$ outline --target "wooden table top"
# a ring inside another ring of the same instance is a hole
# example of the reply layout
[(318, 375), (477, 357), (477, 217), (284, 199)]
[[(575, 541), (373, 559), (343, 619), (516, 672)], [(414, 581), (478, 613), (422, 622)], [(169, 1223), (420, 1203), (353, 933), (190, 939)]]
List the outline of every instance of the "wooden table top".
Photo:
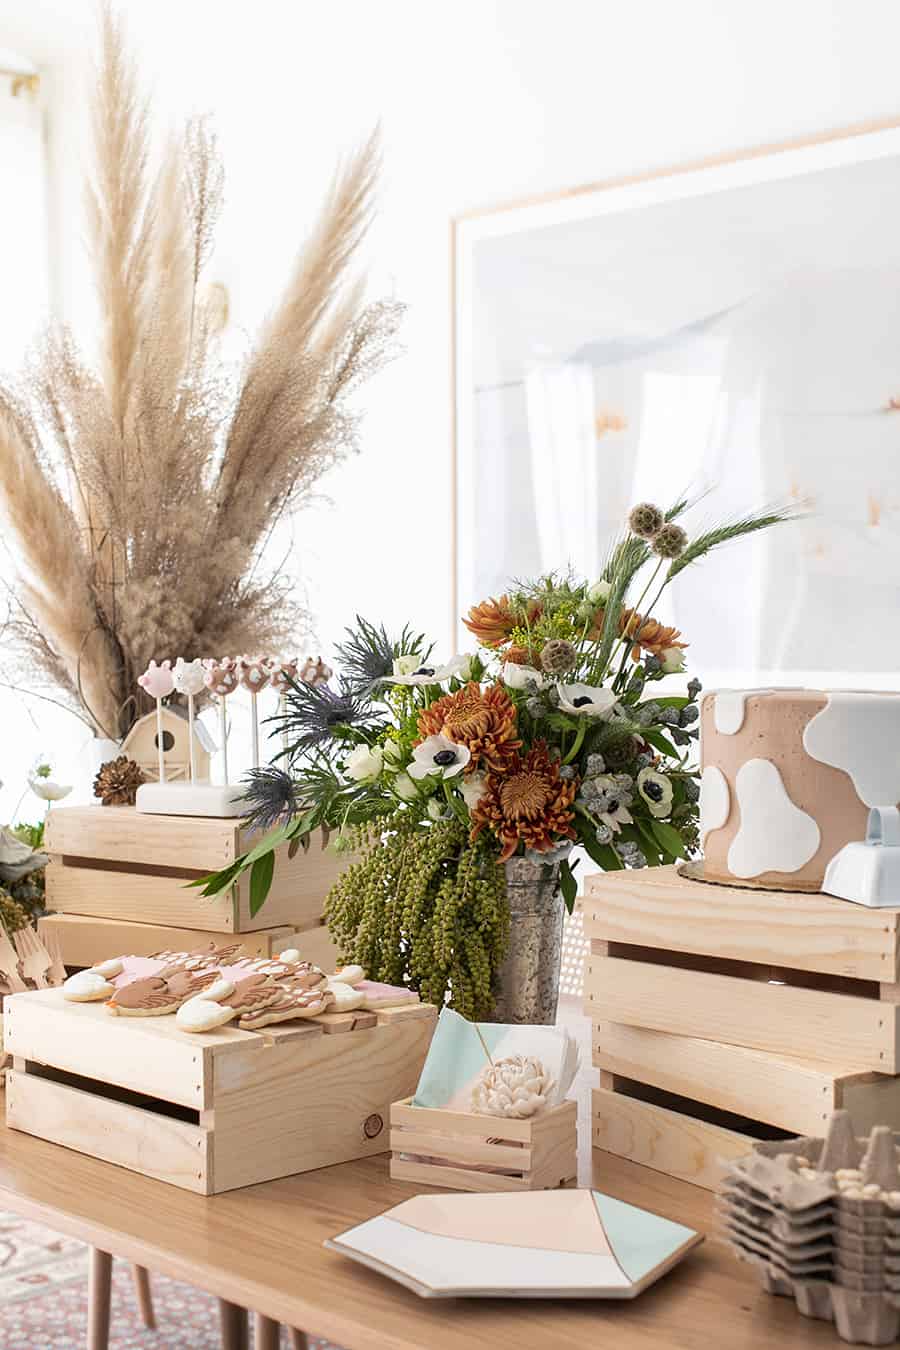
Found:
[(584, 1350), (604, 1343), (622, 1350), (758, 1350), (759, 1345), (794, 1347), (835, 1345), (832, 1326), (802, 1318), (789, 1300), (766, 1295), (749, 1269), (739, 1264), (713, 1232), (712, 1197), (708, 1192), (587, 1147), (582, 1149), (580, 1182), (708, 1233), (707, 1241), (635, 1302), (579, 1301), (426, 1300), (322, 1247), (325, 1239), (426, 1188), (390, 1181), (387, 1154), (211, 1197), (202, 1197), (0, 1126), (0, 1131), (0, 1205), (105, 1250), (353, 1350), (547, 1350)]

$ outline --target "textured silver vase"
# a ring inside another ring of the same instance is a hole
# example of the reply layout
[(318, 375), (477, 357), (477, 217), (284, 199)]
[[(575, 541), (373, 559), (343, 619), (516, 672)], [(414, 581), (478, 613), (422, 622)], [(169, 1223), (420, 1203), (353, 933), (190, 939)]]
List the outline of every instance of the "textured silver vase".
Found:
[(498, 995), (493, 1019), (503, 1023), (551, 1025), (556, 1021), (560, 979), (564, 902), (558, 887), (560, 863), (570, 850), (566, 847), (536, 860), (526, 857), (512, 858), (505, 864), (507, 893), (511, 917), (509, 948), (498, 978)]

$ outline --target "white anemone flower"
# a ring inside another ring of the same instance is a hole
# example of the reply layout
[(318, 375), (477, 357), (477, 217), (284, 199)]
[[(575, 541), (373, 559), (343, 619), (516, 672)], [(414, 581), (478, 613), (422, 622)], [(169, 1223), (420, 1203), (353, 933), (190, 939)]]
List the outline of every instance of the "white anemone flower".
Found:
[(38, 797), (48, 803), (58, 801), (68, 796), (72, 789), (72, 785), (66, 785), (53, 778), (53, 768), (48, 759), (39, 756), (34, 762), (28, 774), (27, 779), (31, 791)]
[(613, 691), (607, 688), (579, 683), (559, 685), (559, 708), (568, 713), (580, 716), (584, 715), (608, 719), (612, 714), (616, 706), (616, 696)]
[(410, 671), (402, 670), (398, 672), (397, 667), (409, 658), (400, 658), (394, 662), (395, 669), (393, 674), (387, 677), (387, 681), (396, 685), (417, 686), (439, 684), (461, 674), (467, 669), (469, 662), (467, 657), (456, 656), (443, 665), (432, 663), (429, 659), (423, 660), (416, 658), (416, 666)]
[(519, 691), (526, 689), (533, 680), (538, 688), (542, 688), (546, 682), (544, 675), (533, 667), (508, 661), (504, 664), (501, 674), (502, 681), (508, 688)]
[(371, 782), (379, 777), (383, 768), (383, 755), (379, 746), (371, 747), (361, 743), (348, 754), (346, 761), (346, 771), (349, 777), (360, 783)]
[(639, 772), (636, 782), (638, 790), (646, 803), (650, 812), (654, 817), (662, 818), (668, 815), (672, 807), (673, 797), (673, 786), (671, 780), (665, 775), (649, 767), (646, 767)]
[(409, 776), (415, 780), (421, 780), (432, 775), (438, 775), (446, 779), (454, 777), (461, 773), (469, 762), (472, 755), (466, 746), (456, 743), (442, 735), (434, 735), (425, 739), (413, 752), (413, 761), (408, 770)]

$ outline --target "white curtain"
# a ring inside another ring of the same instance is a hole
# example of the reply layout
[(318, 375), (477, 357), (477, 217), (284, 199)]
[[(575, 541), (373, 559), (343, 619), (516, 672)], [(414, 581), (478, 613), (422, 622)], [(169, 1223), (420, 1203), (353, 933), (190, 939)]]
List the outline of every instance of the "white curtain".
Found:
[(599, 568), (604, 552), (598, 528), (597, 505), (600, 495), (594, 375), (591, 365), (574, 362), (537, 369), (525, 378), (534, 508), (541, 570), (548, 571), (570, 564), (579, 575), (594, 578)]

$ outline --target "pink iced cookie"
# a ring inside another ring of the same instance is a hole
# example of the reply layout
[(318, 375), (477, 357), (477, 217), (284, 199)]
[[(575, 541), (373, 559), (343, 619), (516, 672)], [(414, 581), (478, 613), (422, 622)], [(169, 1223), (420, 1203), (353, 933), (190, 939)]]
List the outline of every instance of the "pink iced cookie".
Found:
[(408, 989), (367, 980), (363, 980), (353, 986), (357, 991), (364, 994), (364, 1000), (361, 1006), (364, 1010), (375, 1011), (411, 1004), (416, 1004), (420, 1001), (418, 994)]
[(137, 680), (138, 685), (151, 697), (158, 699), (164, 698), (173, 692), (175, 684), (170, 660), (166, 659), (159, 666), (155, 660), (151, 660), (147, 669)]

